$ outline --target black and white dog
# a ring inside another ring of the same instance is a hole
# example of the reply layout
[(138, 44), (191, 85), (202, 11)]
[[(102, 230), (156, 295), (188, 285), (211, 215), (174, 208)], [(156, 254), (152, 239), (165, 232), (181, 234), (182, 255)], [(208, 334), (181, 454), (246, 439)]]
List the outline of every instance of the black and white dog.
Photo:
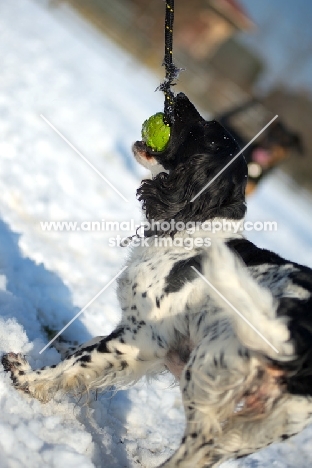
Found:
[[(168, 147), (162, 152), (153, 152), (142, 142), (135, 142), (133, 149), (136, 159), (154, 172), (154, 178), (143, 181), (137, 192), (148, 221), (154, 220), (159, 227), (147, 230), (144, 243), (133, 248), (127, 268), (119, 279), (118, 294), (123, 316), (116, 329), (108, 336), (98, 338), (84, 345), (57, 365), (33, 371), (22, 355), (10, 353), (2, 357), (4, 368), (10, 372), (15, 387), (44, 402), (50, 399), (59, 390), (74, 393), (133, 383), (145, 375), (154, 375), (168, 369), (179, 382), (185, 407), (186, 429), (180, 447), (162, 467), (169, 468), (215, 467), (228, 458), (238, 458), (296, 434), (312, 421), (312, 270), (286, 260), (269, 251), (258, 248), (229, 226), (244, 219), (245, 210), (246, 163), (242, 155), (219, 174), (240, 150), (231, 135), (216, 121), (206, 122), (183, 93), (177, 95), (174, 108), (175, 118)], [(204, 227), (210, 221), (222, 222), (227, 227), (213, 234)], [(197, 223), (197, 230), (182, 230), (177, 227), (190, 222)], [(196, 198), (197, 193), (213, 180), (206, 190)]]

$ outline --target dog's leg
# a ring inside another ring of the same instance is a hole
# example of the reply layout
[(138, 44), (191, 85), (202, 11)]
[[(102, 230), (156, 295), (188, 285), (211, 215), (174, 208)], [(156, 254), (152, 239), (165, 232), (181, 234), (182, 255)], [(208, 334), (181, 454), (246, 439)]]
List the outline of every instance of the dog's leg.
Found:
[(199, 468), (206, 467), (215, 468), (228, 459), (242, 457), (255, 452), (275, 442), (282, 441), (298, 433), (312, 421), (312, 398), (288, 395), (285, 388), (284, 371), (270, 366), (248, 355), (248, 350), (240, 348), (234, 350), (234, 341), (231, 348), (225, 349), (226, 343), (223, 344), (224, 350), (220, 352), (209, 348), (207, 343), (193, 352), (181, 379), (181, 386), (187, 422), (185, 434), (178, 450), (168, 461), (163, 464), (161, 468)]
[[(238, 413), (234, 416), (231, 422), (224, 430), (214, 447), (214, 457), (218, 456), (221, 463), (231, 458), (237, 459), (253, 453), (273, 443), (284, 441), (293, 436), (299, 433), (308, 425), (312, 423), (312, 399), (304, 397), (287, 395), (276, 401), (276, 403), (268, 413), (263, 414), (255, 413), (249, 418)], [(207, 466), (215, 466), (209, 464), (210, 460)]]
[(59, 341), (55, 340), (57, 341), (53, 343), (53, 346), (57, 351), (60, 355), (63, 361), (65, 359), (72, 354), (77, 350), (78, 346), (71, 343), (66, 343), (62, 341)]
[(73, 354), (88, 347), (92, 345), (100, 342), (101, 340), (105, 338), (105, 336), (97, 336), (82, 344), (78, 345), (68, 341), (68, 345), (63, 345), (63, 342), (55, 343), (54, 341), (53, 345), (56, 349), (61, 355), (62, 360), (64, 360), (69, 357)]
[[(193, 350), (181, 378), (181, 387), (186, 417), (186, 431), (180, 447), (170, 460), (164, 464), (163, 468), (215, 467), (228, 458), (235, 457), (242, 444), (236, 442), (235, 437), (240, 437), (240, 431), (236, 432), (235, 426), (230, 432), (233, 420), (245, 417), (245, 421), (260, 419), (271, 413), (272, 409), (278, 400), (283, 397), (283, 373), (276, 369), (270, 368), (256, 358), (251, 356), (249, 351), (240, 344), (235, 337), (230, 340), (225, 336), (219, 338), (218, 342), (209, 343), (209, 337), (205, 338), (197, 348)], [(263, 446), (261, 441), (256, 447), (256, 436), (254, 442), (247, 445), (245, 450), (249, 453)]]
[[(221, 430), (221, 425), (222, 419), (226, 419), (233, 410), (232, 406), (228, 405), (228, 389), (223, 386), (224, 377), (220, 379), (220, 375), (228, 373), (226, 370), (228, 366), (223, 352), (218, 349), (209, 348), (209, 340), (204, 339), (199, 346), (192, 351), (190, 358), (181, 376), (180, 384), (185, 412), (186, 418), (186, 430), (180, 446), (171, 458), (161, 466), (164, 468), (189, 468), (193, 467), (200, 468), (206, 465), (208, 459), (214, 456), (214, 446)], [(217, 463), (220, 458), (218, 454), (214, 462)], [(218, 342), (219, 348), (223, 345)]]
[(152, 338), (153, 330), (144, 323), (137, 323), (133, 329), (128, 324), (120, 325), (113, 333), (97, 342), (88, 346), (84, 346), (57, 365), (33, 371), (22, 355), (11, 353), (3, 356), (2, 361), (5, 369), (10, 372), (15, 387), (43, 401), (49, 401), (58, 390), (80, 393), (89, 389), (102, 389), (112, 386), (125, 385), (136, 381), (145, 374), (163, 369), (164, 357), (167, 351), (162, 343)]

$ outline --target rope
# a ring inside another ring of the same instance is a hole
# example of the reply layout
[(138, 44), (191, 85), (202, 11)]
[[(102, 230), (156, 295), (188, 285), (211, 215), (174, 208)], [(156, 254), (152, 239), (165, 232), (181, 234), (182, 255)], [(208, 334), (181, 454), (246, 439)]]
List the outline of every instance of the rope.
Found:
[(178, 76), (181, 70), (174, 65), (173, 60), (173, 33), (174, 11), (174, 0), (166, 0), (165, 29), (165, 53), (164, 57), (163, 66), (165, 66), (166, 73), (164, 81), (160, 85), (157, 89), (163, 91), (165, 96), (164, 107), (164, 121), (166, 125), (171, 126), (174, 120), (174, 103), (175, 97), (170, 87), (176, 85), (173, 82)]

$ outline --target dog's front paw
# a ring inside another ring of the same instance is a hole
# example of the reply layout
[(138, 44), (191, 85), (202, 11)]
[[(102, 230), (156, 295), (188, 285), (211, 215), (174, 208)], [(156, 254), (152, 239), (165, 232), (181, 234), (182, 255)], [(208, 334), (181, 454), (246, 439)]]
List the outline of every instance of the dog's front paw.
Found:
[(31, 371), (31, 367), (23, 355), (19, 353), (18, 354), (14, 353), (3, 354), (2, 363), (5, 371), (10, 372), (12, 381), (14, 386), (19, 389), (25, 392), (25, 393), (29, 393), (26, 376), (26, 373)]

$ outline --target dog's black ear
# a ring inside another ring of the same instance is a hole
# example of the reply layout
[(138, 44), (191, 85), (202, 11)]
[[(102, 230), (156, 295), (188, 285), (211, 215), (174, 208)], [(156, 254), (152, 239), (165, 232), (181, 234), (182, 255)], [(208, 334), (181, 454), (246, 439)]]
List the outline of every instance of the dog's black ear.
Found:
[[(246, 164), (241, 154), (221, 175), (220, 172), (230, 160), (229, 154), (226, 158), (214, 157), (209, 154), (194, 154), (190, 160), (180, 164), (168, 174), (161, 173), (151, 180), (143, 180), (141, 185), (137, 192), (138, 199), (143, 202), (143, 207), (148, 221), (159, 221), (164, 220), (170, 222), (173, 218), (176, 222), (181, 221), (185, 223), (190, 221), (201, 222), (218, 217), (230, 219), (242, 219), (246, 212), (245, 197), (245, 187), (247, 179), (246, 170)], [(203, 193), (197, 197), (198, 193), (208, 184)]]
[(174, 109), (174, 120), (172, 129), (174, 133), (177, 133), (186, 127), (191, 126), (204, 120), (199, 113), (196, 108), (187, 97), (184, 93), (180, 92), (175, 98)]

